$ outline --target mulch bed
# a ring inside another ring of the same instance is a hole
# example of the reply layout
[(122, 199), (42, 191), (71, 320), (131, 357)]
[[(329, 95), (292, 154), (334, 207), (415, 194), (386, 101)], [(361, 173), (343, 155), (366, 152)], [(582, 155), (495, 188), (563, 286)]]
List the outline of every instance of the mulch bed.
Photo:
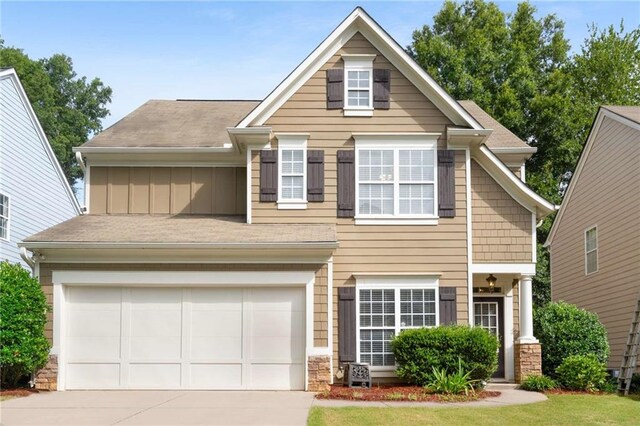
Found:
[(1, 396), (24, 397), (29, 396), (35, 393), (39, 393), (39, 391), (34, 389), (20, 388), (16, 388), (14, 389), (4, 389), (0, 390), (0, 396)]
[(370, 389), (364, 388), (351, 388), (340, 385), (333, 385), (329, 391), (321, 392), (317, 394), (317, 399), (338, 400), (363, 401), (396, 401), (419, 402), (459, 402), (474, 401), (491, 397), (496, 397), (500, 395), (500, 392), (483, 390), (475, 393), (456, 395), (449, 395), (429, 393), (424, 388), (416, 386), (374, 386)]

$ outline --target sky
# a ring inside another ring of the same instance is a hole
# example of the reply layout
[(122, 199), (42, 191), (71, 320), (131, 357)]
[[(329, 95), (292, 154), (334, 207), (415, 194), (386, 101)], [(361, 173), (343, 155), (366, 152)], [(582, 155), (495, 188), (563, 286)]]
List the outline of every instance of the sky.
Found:
[[(378, 2), (216, 2), (212, 1), (184, 2), (147, 1), (143, 2), (120, 1), (102, 2), (40, 2), (0, 0), (0, 35), (7, 45), (21, 48), (32, 58), (46, 57), (56, 53), (64, 53), (73, 59), (75, 69), (79, 76), (98, 77), (114, 90), (110, 107), (111, 115), (102, 123), (107, 127), (150, 99), (262, 99), (290, 72), (359, 4), (403, 46), (410, 44), (413, 30), (432, 23), (432, 18), (442, 6), (442, 1)], [(640, 0), (623, 2), (591, 1), (533, 1), (540, 17), (553, 12), (566, 22), (565, 34), (577, 51), (588, 33), (588, 25), (594, 23), (603, 28), (611, 24), (618, 25), (624, 17), (626, 29), (640, 26)], [(497, 2), (504, 12), (513, 12), (517, 2)]]

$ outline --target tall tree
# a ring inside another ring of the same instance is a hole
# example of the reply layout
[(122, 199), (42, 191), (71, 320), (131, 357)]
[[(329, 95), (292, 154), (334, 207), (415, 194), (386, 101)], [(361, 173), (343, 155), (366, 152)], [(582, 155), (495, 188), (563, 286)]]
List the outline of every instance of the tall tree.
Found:
[[(520, 3), (513, 14), (504, 14), (495, 3), (482, 0), (467, 0), (461, 3), (446, 1), (434, 18), (434, 23), (414, 32), (412, 43), (407, 49), (417, 62), (456, 99), (472, 99), (522, 139), (537, 147), (538, 151), (527, 164), (527, 182), (539, 193), (555, 203), (561, 203), (564, 188), (572, 173), (599, 104), (640, 104), (640, 30), (636, 29), (626, 34), (621, 24), (619, 32), (610, 27), (601, 32), (593, 26), (580, 52), (571, 57), (569, 43), (564, 34), (564, 22), (554, 15), (535, 18), (536, 8), (527, 2)], [(533, 284), (537, 302), (544, 303), (549, 297), (548, 252), (539, 246), (538, 253), (538, 272)], [(538, 243), (545, 242), (553, 218), (548, 218), (538, 230)]]
[(71, 58), (62, 54), (56, 54), (48, 58), (33, 60), (20, 49), (7, 47), (0, 43), (0, 67), (11, 67), (16, 70), (34, 110), (47, 136), (69, 182), (73, 185), (81, 174), (71, 148), (82, 144), (92, 135), (102, 130), (102, 120), (110, 113), (106, 105), (111, 101), (112, 89), (102, 83), (97, 77), (89, 81), (86, 77), (78, 77), (74, 70)]

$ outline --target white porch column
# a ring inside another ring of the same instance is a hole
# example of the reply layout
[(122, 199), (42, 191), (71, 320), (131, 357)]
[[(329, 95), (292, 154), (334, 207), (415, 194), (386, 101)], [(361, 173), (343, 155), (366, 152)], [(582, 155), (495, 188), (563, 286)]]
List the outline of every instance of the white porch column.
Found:
[(532, 275), (526, 275), (521, 275), (519, 293), (520, 331), (520, 336), (518, 339), (518, 343), (538, 343), (538, 340), (534, 337), (533, 330), (533, 318), (532, 307), (533, 303), (532, 296)]

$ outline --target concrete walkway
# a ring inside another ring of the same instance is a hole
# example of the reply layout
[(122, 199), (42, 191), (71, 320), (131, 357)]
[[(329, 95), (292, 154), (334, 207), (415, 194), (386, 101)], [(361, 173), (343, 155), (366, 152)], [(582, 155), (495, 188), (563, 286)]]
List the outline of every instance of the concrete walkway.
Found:
[(433, 402), (411, 402), (389, 401), (358, 401), (336, 400), (313, 400), (313, 406), (324, 407), (441, 407), (454, 407), (458, 406), (465, 407), (494, 407), (514, 405), (528, 404), (546, 401), (547, 397), (544, 394), (536, 392), (529, 392), (518, 389), (516, 385), (508, 384), (491, 384), (487, 386), (487, 390), (497, 391), (501, 392), (501, 396), (470, 402), (453, 402), (449, 403)]
[(199, 391), (68, 391), (36, 394), (28, 397), (8, 400), (0, 402), (0, 426), (24, 425), (155, 425), (305, 425), (314, 394), (305, 392)]

